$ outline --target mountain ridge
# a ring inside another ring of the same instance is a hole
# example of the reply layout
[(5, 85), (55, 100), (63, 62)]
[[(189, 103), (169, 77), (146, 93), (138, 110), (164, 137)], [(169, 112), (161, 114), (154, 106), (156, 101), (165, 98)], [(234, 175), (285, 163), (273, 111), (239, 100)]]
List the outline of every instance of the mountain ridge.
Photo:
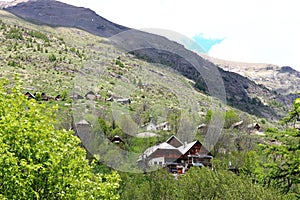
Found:
[(68, 4), (53, 0), (31, 0), (24, 2), (20, 2), (14, 5), (9, 6), (4, 8), (3, 9), (11, 12), (17, 16), (30, 21), (40, 24), (44, 24), (52, 26), (57, 26), (74, 27), (85, 30), (89, 29), (89, 32), (102, 37), (109, 37), (116, 34), (129, 29), (129, 28), (116, 24), (98, 15), (92, 10), (87, 8), (81, 7), (76, 7)]
[(225, 60), (216, 58), (203, 54), (201, 54), (202, 57), (214, 63), (223, 69), (227, 71), (234, 72), (246, 77), (252, 80), (258, 84), (264, 85), (268, 88), (282, 94), (287, 94), (291, 93), (294, 94), (300, 91), (300, 72), (296, 70), (289, 66), (283, 66), (281, 67), (277, 65), (265, 63), (260, 63), (240, 62)]

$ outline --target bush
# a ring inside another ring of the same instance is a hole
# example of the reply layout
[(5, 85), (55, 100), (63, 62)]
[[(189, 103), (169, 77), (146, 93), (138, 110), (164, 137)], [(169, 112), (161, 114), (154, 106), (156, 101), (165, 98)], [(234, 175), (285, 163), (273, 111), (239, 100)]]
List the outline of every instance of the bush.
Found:
[(18, 28), (11, 28), (9, 32), (6, 36), (6, 39), (12, 39), (23, 40), (24, 38), (22, 33), (20, 29)]
[(55, 55), (53, 54), (51, 54), (51, 56), (50, 54), (48, 58), (50, 62), (55, 62), (57, 59)]
[(40, 32), (34, 31), (30, 31), (29, 35), (30, 33), (30, 36), (40, 39), (41, 39), (45, 42), (49, 42), (49, 38), (47, 37), (48, 36)]

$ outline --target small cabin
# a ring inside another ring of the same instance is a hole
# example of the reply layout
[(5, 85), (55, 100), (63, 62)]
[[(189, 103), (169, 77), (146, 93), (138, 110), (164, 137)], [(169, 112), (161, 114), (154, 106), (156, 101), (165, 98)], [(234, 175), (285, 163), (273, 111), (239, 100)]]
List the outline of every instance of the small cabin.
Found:
[(110, 143), (119, 144), (125, 144), (124, 140), (120, 137), (120, 136), (116, 135), (110, 140), (112, 142)]
[(171, 131), (171, 127), (168, 122), (164, 122), (159, 124), (156, 126), (157, 131), (158, 130)]
[(156, 125), (152, 120), (151, 120), (147, 126), (146, 130), (149, 131), (156, 131), (157, 130)]
[(26, 95), (28, 100), (31, 99), (35, 99), (36, 98), (35, 95), (31, 94), (33, 93), (27, 92), (25, 93), (25, 97)]
[(41, 100), (43, 101), (47, 101), (51, 98), (47, 95), (46, 94), (46, 93), (42, 93), (41, 96)]
[(231, 129), (240, 129), (242, 126), (244, 122), (243, 120), (238, 122), (237, 122), (231, 125)]
[(91, 91), (87, 92), (89, 93), (86, 93), (84, 97), (89, 100), (95, 100), (96, 98), (95, 93)]
[(249, 124), (248, 123), (247, 128), (248, 133), (258, 133), (258, 132), (260, 129), (260, 125), (257, 123), (251, 123), (253, 124)]
[(83, 97), (77, 93), (74, 93), (69, 97), (73, 100), (84, 99), (84, 97)]
[(56, 101), (60, 101), (62, 99), (61, 96), (62, 95), (57, 95), (55, 98)]
[(116, 102), (119, 103), (126, 105), (124, 104), (130, 104), (131, 102), (130, 98), (125, 98), (121, 99), (117, 99)]
[(90, 91), (87, 93), (86, 94), (84, 97), (89, 100), (101, 100), (101, 95), (99, 94), (95, 94), (94, 92)]

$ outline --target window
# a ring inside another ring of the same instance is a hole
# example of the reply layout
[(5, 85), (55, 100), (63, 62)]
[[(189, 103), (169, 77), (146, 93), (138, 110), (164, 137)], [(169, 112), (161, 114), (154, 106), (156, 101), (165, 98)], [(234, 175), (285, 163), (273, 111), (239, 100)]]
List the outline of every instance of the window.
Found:
[(157, 162), (155, 160), (154, 165), (157, 165)]

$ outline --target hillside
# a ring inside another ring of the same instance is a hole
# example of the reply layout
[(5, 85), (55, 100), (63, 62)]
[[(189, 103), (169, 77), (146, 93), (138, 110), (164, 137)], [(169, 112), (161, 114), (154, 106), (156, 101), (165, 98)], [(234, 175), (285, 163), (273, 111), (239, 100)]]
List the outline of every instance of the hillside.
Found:
[[(235, 122), (242, 120), (246, 123), (251, 123), (255, 121), (266, 121), (226, 105), (219, 100), (207, 95), (195, 88), (195, 82), (170, 67), (165, 65), (149, 63), (139, 59), (129, 53), (124, 53), (108, 43), (107, 39), (96, 36), (79, 29), (71, 28), (40, 26), (25, 21), (5, 11), (0, 11), (1, 20), (0, 24), (1, 62), (1, 76), (11, 79), (15, 73), (23, 80), (25, 89), (24, 93), (40, 94), (44, 93), (51, 98), (60, 95), (64, 100), (58, 102), (49, 97), (49, 104), (60, 104), (59, 118), (60, 126), (68, 129), (83, 119), (88, 120), (91, 124), (96, 123), (98, 117), (105, 121), (107, 126), (116, 128), (117, 125), (122, 131), (118, 129), (105, 134), (110, 138), (116, 134), (130, 137), (145, 131), (151, 117), (156, 124), (167, 122), (171, 125), (171, 132), (161, 132), (162, 140), (175, 133), (185, 141), (189, 141), (196, 137), (203, 139), (197, 130), (197, 126), (204, 123), (209, 123), (207, 116), (208, 111), (213, 111), (221, 116), (221, 112), (225, 110), (232, 114), (223, 125), (228, 129)], [(94, 93), (98, 95), (96, 101), (90, 101), (86, 97), (87, 93)], [(140, 152), (141, 148), (131, 145), (135, 152)], [(130, 104), (121, 102), (125, 99), (130, 99)], [(78, 99), (74, 95), (81, 95), (85, 99)], [(95, 126), (93, 131), (99, 131), (99, 127)], [(265, 123), (265, 127), (270, 126)]]
[[(0, 98), (0, 145), (0, 199), (70, 199), (74, 198), (119, 199), (298, 199), (299, 195), (299, 126), (300, 98), (295, 100), (288, 115), (287, 108), (295, 96), (282, 93), (269, 85), (259, 84), (251, 78), (218, 67), (215, 62), (185, 49), (182, 45), (159, 36), (130, 29), (109, 22), (88, 9), (78, 8), (57, 2), (44, 0), (21, 3), (11, 7), (5, 4), (6, 10), (0, 10), (0, 76), (9, 80), (0, 80), (1, 89)], [(297, 77), (297, 72), (287, 66), (276, 70), (285, 75), (292, 74)], [(97, 26), (107, 23), (103, 29), (98, 29), (93, 33), (94, 26), (88, 17), (97, 17)], [(13, 14), (15, 11), (30, 17), (19, 17)], [(280, 116), (286, 116), (280, 123), (276, 123)], [(59, 25), (50, 20), (60, 18)], [(84, 21), (79, 20), (81, 15), (85, 17)], [(44, 21), (37, 21), (40, 15)], [(110, 37), (111, 33), (120, 33)], [(80, 26), (75, 26), (77, 21)]]
[[(193, 81), (189, 80), (177, 73), (172, 69), (153, 65), (137, 59), (133, 56), (129, 54), (125, 54), (107, 43), (107, 39), (99, 37), (77, 29), (69, 28), (53, 28), (45, 26), (40, 26), (29, 23), (14, 16), (5, 11), (0, 11), (1, 20), (0, 25), (1, 60), (0, 64), (1, 68), (1, 76), (11, 79), (16, 73), (24, 81), (25, 92), (38, 93), (45, 93), (50, 96), (63, 95), (68, 99), (72, 93), (78, 93), (83, 97), (87, 92), (92, 91), (101, 95), (101, 101), (98, 102), (103, 106), (107, 106), (105, 100), (110, 97), (119, 98), (132, 98), (131, 110), (138, 112), (143, 103), (145, 106), (144, 111), (152, 110), (156, 120), (161, 121), (156, 113), (163, 111), (164, 107), (169, 108), (188, 110), (192, 109), (193, 104), (197, 104), (193, 112), (203, 112), (209, 108), (207, 105), (211, 101), (210, 97), (204, 95), (198, 92), (193, 89)], [(139, 126), (148, 121), (146, 113), (144, 117), (141, 117), (136, 113), (138, 119), (142, 119), (147, 121), (138, 122)], [(191, 99), (191, 103), (186, 103), (189, 99)], [(177, 85), (177, 89), (171, 88)]]
[[(115, 24), (99, 16), (94, 12), (88, 9), (80, 8), (54, 1), (28, 1), (30, 2), (20, 3), (15, 6), (4, 8), (8, 11), (22, 18), (38, 24), (45, 24), (57, 27), (74, 27), (79, 28), (96, 35), (106, 37), (110, 37), (125, 30), (133, 32), (135, 37), (127, 37), (125, 44), (136, 46), (146, 46), (150, 44), (159, 44), (162, 46), (170, 47), (179, 51), (196, 59), (201, 69), (200, 72), (195, 69), (191, 63), (177, 54), (157, 48), (150, 48), (132, 51), (132, 53), (138, 57), (150, 62), (163, 64), (175, 69), (182, 74), (195, 82), (198, 89), (217, 97), (219, 93), (208, 90), (207, 84), (210, 80), (207, 75), (214, 76), (212, 69), (218, 66), (189, 51), (179, 44), (171, 41), (163, 37), (134, 30)], [(296, 95), (288, 95), (275, 92), (270, 88), (266, 87), (236, 73), (225, 71), (220, 68), (218, 68), (225, 85), (226, 97), (228, 104), (251, 114), (270, 119), (277, 120), (286, 113), (286, 108), (291, 106), (292, 101)], [(203, 66), (209, 66), (208, 68)]]

